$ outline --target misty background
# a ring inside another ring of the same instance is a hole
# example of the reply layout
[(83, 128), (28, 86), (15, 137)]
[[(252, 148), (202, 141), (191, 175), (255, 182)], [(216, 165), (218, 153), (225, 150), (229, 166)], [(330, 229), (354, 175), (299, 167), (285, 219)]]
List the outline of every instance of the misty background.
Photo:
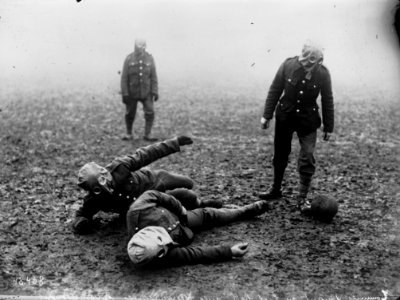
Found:
[(265, 96), (272, 79), (283, 59), (300, 54), (304, 41), (309, 38), (318, 41), (325, 49), (325, 64), (331, 73), (334, 90), (361, 90), (366, 93), (375, 92), (399, 94), (400, 70), (400, 55), (399, 44), (392, 26), (396, 0), (358, 0), (344, 1), (290, 0), (236, 1), (232, 0), (174, 1), (149, 0), (143, 1), (119, 0), (83, 0), (79, 3), (72, 0), (43, 0), (39, 1), (1, 0), (0, 5), (0, 88), (0, 98), (7, 91), (62, 89), (107, 89), (116, 94), (119, 92), (120, 74), (125, 57), (133, 50), (135, 37), (147, 38), (147, 50), (154, 55), (161, 89), (190, 85), (206, 89), (210, 86), (237, 89), (256, 89)]

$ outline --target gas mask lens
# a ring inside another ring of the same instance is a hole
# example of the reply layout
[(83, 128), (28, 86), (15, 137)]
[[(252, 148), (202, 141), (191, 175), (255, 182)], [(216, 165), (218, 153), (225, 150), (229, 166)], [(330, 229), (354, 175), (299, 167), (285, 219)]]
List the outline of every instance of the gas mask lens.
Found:
[(93, 191), (94, 194), (99, 195), (100, 194), (102, 190), (99, 186), (95, 186), (92, 191)]
[(313, 64), (316, 63), (317, 59), (318, 58), (314, 55), (311, 55), (308, 60), (309, 62), (309, 63)]

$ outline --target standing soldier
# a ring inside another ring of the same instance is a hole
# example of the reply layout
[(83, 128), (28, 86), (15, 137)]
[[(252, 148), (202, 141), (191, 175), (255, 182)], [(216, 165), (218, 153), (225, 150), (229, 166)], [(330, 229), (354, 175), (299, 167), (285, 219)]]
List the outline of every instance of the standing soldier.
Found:
[(122, 100), (126, 107), (125, 121), (127, 134), (122, 137), (123, 140), (133, 140), (132, 128), (136, 113), (137, 105), (138, 101), (142, 102), (144, 114), (145, 122), (144, 140), (149, 141), (156, 141), (157, 139), (151, 136), (151, 131), (155, 116), (154, 109), (154, 102), (158, 100), (158, 84), (155, 64), (152, 55), (145, 51), (146, 47), (146, 41), (143, 39), (135, 39), (135, 49), (133, 53), (129, 54), (125, 60), (121, 77), (121, 84)]
[(274, 111), (276, 108), (276, 116), (273, 165), (274, 169), (274, 179), (273, 184), (269, 191), (258, 196), (262, 199), (271, 200), (282, 198), (281, 185), (291, 149), (292, 134), (296, 131), (301, 148), (299, 154), (297, 168), (300, 178), (297, 202), (301, 213), (309, 215), (311, 206), (307, 196), (313, 175), (315, 171), (315, 162), (314, 153), (317, 136), (317, 130), (321, 124), (321, 118), (318, 110), (317, 97), (321, 95), (323, 123), (323, 140), (328, 141), (333, 130), (334, 124), (334, 107), (330, 74), (327, 68), (322, 64), (323, 58), (322, 48), (309, 41), (303, 47), (301, 55), (286, 59), (280, 67), (271, 85), (265, 104), (264, 114), (261, 120), (262, 128), (267, 129), (273, 116)]

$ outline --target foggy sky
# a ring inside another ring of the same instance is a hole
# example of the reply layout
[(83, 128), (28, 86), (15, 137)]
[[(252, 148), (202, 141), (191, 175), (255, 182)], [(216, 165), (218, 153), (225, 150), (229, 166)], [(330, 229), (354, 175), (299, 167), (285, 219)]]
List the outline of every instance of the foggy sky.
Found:
[(317, 41), (325, 47), (324, 62), (329, 69), (335, 86), (348, 85), (358, 88), (383, 89), (397, 89), (400, 76), (400, 52), (392, 26), (395, 0), (353, 0), (349, 1), (285, 0), (243, 1), (224, 0), (210, 1), (173, 1), (151, 0), (142, 1), (120, 0), (83, 0), (79, 3), (72, 0), (44, 0), (38, 1), (2, 0), (0, 4), (0, 78), (3, 88), (22, 89), (33, 87), (44, 89), (62, 87), (108, 87), (119, 91), (119, 74), (125, 57), (132, 51), (135, 37), (147, 38), (148, 50), (154, 56), (161, 86), (174, 81), (184, 81), (195, 84), (212, 82), (217, 85), (248, 86), (264, 84), (267, 88), (279, 65), (285, 58), (299, 54), (304, 41), (309, 38)]

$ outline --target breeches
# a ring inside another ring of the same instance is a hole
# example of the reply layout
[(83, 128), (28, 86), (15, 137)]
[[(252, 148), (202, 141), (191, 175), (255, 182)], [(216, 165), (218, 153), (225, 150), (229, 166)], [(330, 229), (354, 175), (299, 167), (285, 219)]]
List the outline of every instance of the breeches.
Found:
[[(275, 129), (274, 150), (274, 155), (273, 162), (274, 168), (280, 170), (284, 170), (288, 163), (288, 159), (291, 152), (291, 145), (293, 133), (295, 132), (295, 129), (283, 123), (277, 121)], [(298, 158), (297, 169), (299, 173), (311, 176), (315, 173), (315, 162), (314, 153), (316, 144), (317, 134), (317, 130), (307, 134), (301, 134), (297, 133), (300, 145), (300, 152)]]
[(241, 208), (236, 209), (220, 208), (198, 208), (187, 212), (188, 222), (188, 227), (192, 230), (197, 232), (219, 226), (225, 225), (235, 221), (239, 221), (244, 212)]

